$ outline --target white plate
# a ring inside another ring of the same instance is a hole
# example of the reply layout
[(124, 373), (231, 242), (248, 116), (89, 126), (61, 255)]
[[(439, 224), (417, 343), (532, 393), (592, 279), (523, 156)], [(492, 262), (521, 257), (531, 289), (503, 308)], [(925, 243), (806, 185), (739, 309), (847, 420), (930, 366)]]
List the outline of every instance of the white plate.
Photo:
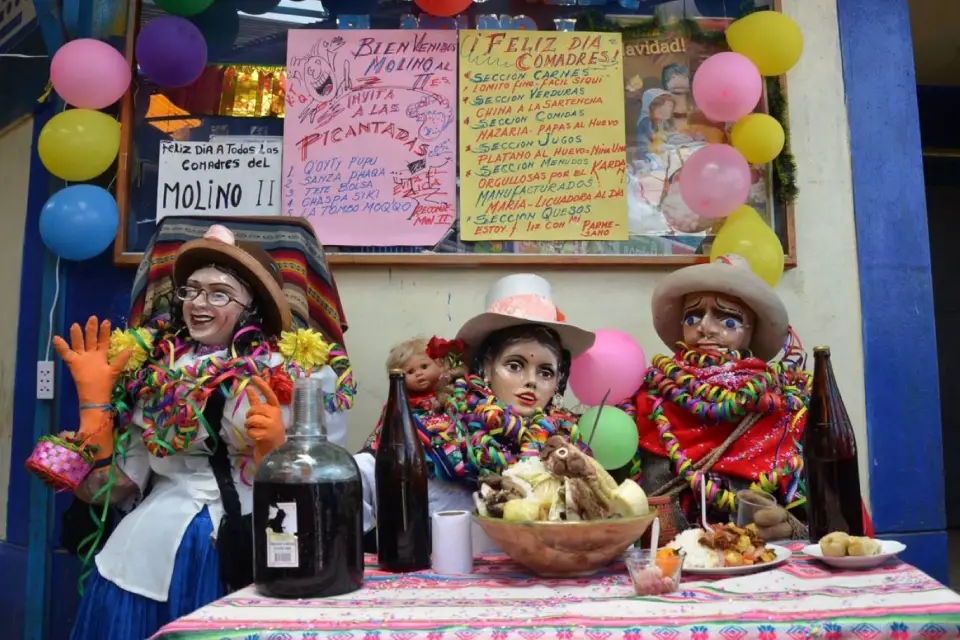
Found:
[(762, 564), (733, 567), (697, 568), (690, 568), (684, 564), (681, 574), (688, 575), (713, 576), (736, 576), (743, 575), (765, 571), (778, 566), (786, 562), (791, 557), (792, 553), (788, 548), (778, 545), (768, 543), (767, 547), (775, 552), (776, 556), (772, 562)]
[(863, 570), (877, 567), (906, 549), (905, 545), (896, 541), (879, 540), (881, 547), (880, 554), (872, 556), (857, 556), (837, 557), (823, 556), (819, 544), (804, 547), (803, 552), (835, 568), (855, 570)]

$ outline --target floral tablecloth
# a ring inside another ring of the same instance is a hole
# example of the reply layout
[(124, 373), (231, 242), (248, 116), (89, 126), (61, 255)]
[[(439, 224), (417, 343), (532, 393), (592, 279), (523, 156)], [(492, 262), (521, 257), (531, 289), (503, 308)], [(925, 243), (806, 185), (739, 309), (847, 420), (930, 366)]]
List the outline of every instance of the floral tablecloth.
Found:
[(800, 545), (793, 545), (795, 556), (780, 568), (744, 577), (708, 581), (685, 578), (679, 592), (664, 597), (636, 597), (623, 565), (615, 566), (589, 579), (545, 580), (534, 577), (505, 558), (480, 557), (471, 576), (445, 577), (426, 572), (403, 575), (384, 574), (376, 569), (375, 558), (370, 556), (363, 590), (330, 599), (286, 601), (259, 597), (251, 586), (164, 627), (155, 640), (493, 640), (604, 639), (657, 640), (848, 638), (871, 640), (882, 638), (935, 640), (960, 636), (960, 596), (913, 567), (895, 560), (867, 572), (841, 572), (830, 569), (799, 552)]

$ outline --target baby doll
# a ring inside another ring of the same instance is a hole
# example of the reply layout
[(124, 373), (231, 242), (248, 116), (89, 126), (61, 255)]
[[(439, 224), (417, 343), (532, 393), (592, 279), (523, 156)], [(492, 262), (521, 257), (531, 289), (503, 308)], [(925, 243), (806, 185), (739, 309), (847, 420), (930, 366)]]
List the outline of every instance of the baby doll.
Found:
[(442, 371), (436, 389), (434, 409), (438, 412), (442, 412), (449, 394), (450, 386), (457, 379), (466, 376), (467, 370), (464, 360), (465, 344), (460, 340), (449, 341), (433, 336), (427, 344), (426, 355), (439, 365)]
[[(448, 393), (447, 388), (454, 380), (465, 375), (466, 370), (462, 363), (463, 345), (461, 341), (449, 341), (434, 337), (428, 341), (423, 338), (408, 339), (392, 348), (386, 361), (387, 372), (398, 369), (404, 372), (409, 405), (416, 419), (429, 430), (433, 428), (443, 429), (446, 422), (442, 415)], [(380, 420), (364, 446), (365, 451), (375, 452), (383, 417), (382, 412)]]
[(433, 358), (427, 353), (429, 344), (426, 339), (418, 337), (404, 341), (391, 349), (386, 362), (386, 367), (388, 371), (399, 369), (404, 371), (406, 388), (410, 405), (413, 410), (430, 411), (434, 410), (437, 387), (443, 373), (443, 367), (441, 361)]

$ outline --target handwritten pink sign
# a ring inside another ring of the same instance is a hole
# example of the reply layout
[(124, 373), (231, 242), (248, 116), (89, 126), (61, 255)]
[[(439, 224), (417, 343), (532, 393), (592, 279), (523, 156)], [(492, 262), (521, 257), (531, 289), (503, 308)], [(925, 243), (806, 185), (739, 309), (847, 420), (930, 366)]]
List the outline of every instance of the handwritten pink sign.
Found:
[(456, 85), (457, 35), (455, 31), (425, 30), (293, 30), (289, 31), (283, 166), (283, 214), (309, 219), (323, 244), (334, 246), (434, 246), (448, 232), (456, 219)]

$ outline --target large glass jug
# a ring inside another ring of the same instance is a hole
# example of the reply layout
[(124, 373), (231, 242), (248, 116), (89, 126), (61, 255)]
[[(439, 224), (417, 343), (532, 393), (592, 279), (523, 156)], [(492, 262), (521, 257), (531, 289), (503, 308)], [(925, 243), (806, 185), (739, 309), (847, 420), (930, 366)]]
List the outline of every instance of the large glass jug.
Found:
[(362, 480), (358, 466), (348, 451), (327, 440), (322, 386), (320, 380), (304, 377), (295, 382), (293, 397), (293, 415), (286, 442), (263, 458), (255, 476), (253, 503), (254, 553), (254, 580), (257, 590), (267, 596), (285, 598), (327, 597), (357, 590), (362, 586), (364, 569)]

